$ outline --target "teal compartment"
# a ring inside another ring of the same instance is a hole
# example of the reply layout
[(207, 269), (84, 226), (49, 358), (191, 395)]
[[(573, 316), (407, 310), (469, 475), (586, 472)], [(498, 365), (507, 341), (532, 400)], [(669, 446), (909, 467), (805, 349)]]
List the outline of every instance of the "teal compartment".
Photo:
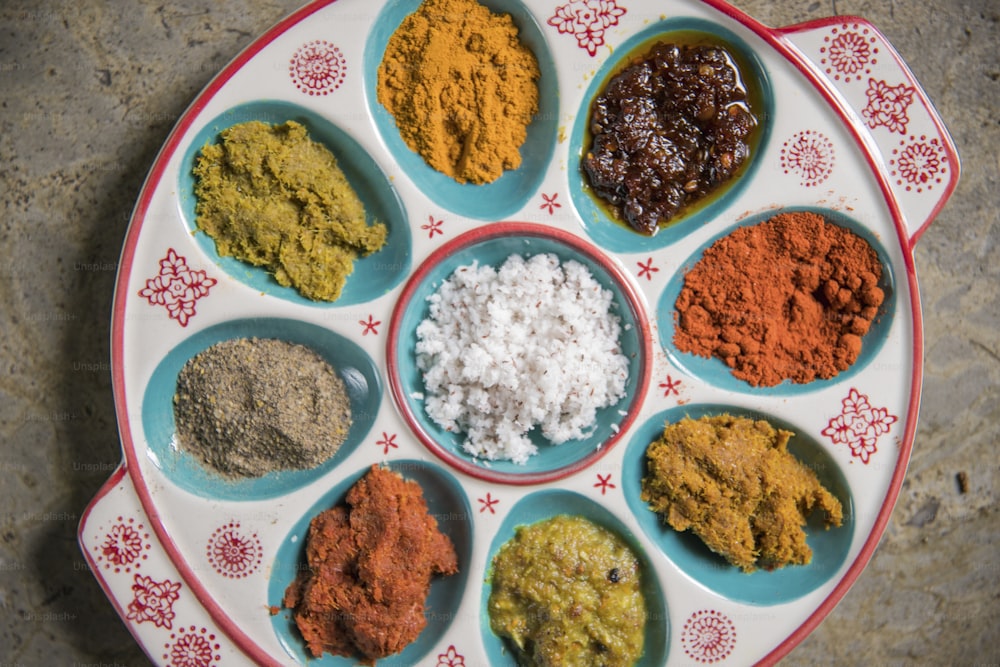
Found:
[(378, 69), (390, 38), (405, 18), (417, 10), (420, 0), (389, 0), (381, 10), (366, 41), (363, 62), (365, 94), (369, 112), (383, 141), (402, 171), (432, 201), (450, 211), (470, 218), (482, 220), (497, 220), (507, 217), (521, 209), (536, 192), (544, 178), (553, 155), (558, 134), (559, 94), (554, 62), (542, 28), (524, 4), (518, 0), (484, 0), (480, 3), (496, 14), (509, 14), (519, 30), (518, 38), (535, 54), (541, 74), (538, 82), (539, 110), (527, 129), (527, 137), (520, 149), (522, 163), (517, 169), (505, 171), (498, 180), (485, 184), (460, 183), (429, 166), (420, 155), (409, 148), (401, 137), (393, 117), (377, 100)]
[(493, 560), (501, 547), (515, 536), (518, 527), (529, 525), (560, 515), (580, 516), (616, 534), (626, 542), (638, 559), (641, 579), (640, 585), (646, 605), (647, 619), (644, 640), (644, 653), (634, 667), (656, 667), (666, 664), (670, 633), (669, 615), (662, 585), (648, 557), (631, 531), (611, 512), (596, 502), (576, 492), (556, 489), (549, 489), (529, 494), (517, 502), (501, 524), (490, 545), (486, 571), (486, 579), (480, 604), (480, 624), (484, 647), (490, 665), (515, 665), (513, 648), (507, 641), (492, 632), (489, 618), (488, 603), (492, 588), (490, 581)]
[[(142, 422), (148, 448), (147, 454), (169, 480), (186, 491), (212, 500), (258, 500), (281, 496), (312, 483), (331, 470), (356, 449), (374, 424), (381, 401), (382, 385), (380, 371), (368, 354), (354, 342), (325, 328), (299, 321), (282, 319), (260, 318), (237, 320), (216, 325), (196, 333), (173, 348), (156, 367), (147, 385), (142, 402)], [(352, 409), (352, 424), (344, 443), (330, 459), (312, 469), (277, 471), (255, 478), (230, 480), (205, 467), (192, 455), (180, 449), (176, 439), (173, 403), (178, 374), (189, 359), (215, 344), (226, 340), (243, 337), (272, 338), (303, 345), (320, 354), (336, 371), (345, 384)]]
[[(376, 162), (352, 136), (319, 114), (293, 103), (267, 100), (246, 103), (228, 110), (208, 122), (196, 135), (183, 155), (179, 173), (178, 198), (184, 220), (200, 249), (229, 276), (261, 293), (306, 306), (325, 308), (355, 305), (377, 299), (390, 291), (403, 280), (411, 269), (412, 239), (410, 225), (401, 200), (387, 177)], [(264, 269), (231, 257), (219, 256), (214, 239), (197, 229), (195, 210), (196, 205), (194, 167), (204, 145), (218, 143), (220, 132), (234, 125), (258, 120), (275, 126), (290, 120), (305, 126), (311, 139), (326, 146), (333, 154), (351, 186), (363, 203), (368, 226), (381, 221), (388, 229), (386, 245), (375, 253), (355, 260), (353, 273), (348, 277), (340, 297), (334, 302), (316, 301), (303, 297), (295, 288), (282, 286)]]
[[(732, 600), (753, 605), (766, 606), (791, 602), (832, 581), (847, 559), (855, 531), (855, 518), (853, 497), (844, 475), (830, 454), (812, 437), (786, 421), (740, 407), (716, 404), (681, 405), (656, 414), (636, 429), (625, 451), (622, 475), (622, 490), (630, 509), (643, 530), (669, 560), (688, 576), (716, 594)], [(842, 504), (844, 513), (842, 526), (825, 529), (821, 512), (814, 512), (805, 526), (807, 543), (813, 551), (812, 562), (807, 565), (792, 565), (771, 571), (763, 570), (746, 573), (713, 552), (692, 531), (678, 532), (667, 524), (640, 499), (641, 481), (647, 470), (645, 453), (648, 446), (662, 435), (665, 425), (689, 417), (693, 419), (724, 413), (754, 419), (764, 419), (777, 429), (789, 430), (796, 434), (789, 442), (787, 451), (815, 471), (820, 481)]]
[[(655, 22), (626, 40), (601, 67), (593, 78), (585, 93), (570, 135), (568, 172), (570, 198), (578, 213), (583, 229), (592, 240), (603, 248), (616, 253), (634, 253), (658, 250), (669, 246), (718, 216), (733, 202), (753, 179), (770, 139), (774, 116), (774, 97), (766, 68), (754, 51), (736, 34), (711, 21), (688, 17), (676, 17)], [(695, 202), (688, 211), (683, 210), (653, 235), (648, 236), (632, 230), (625, 221), (614, 220), (589, 186), (588, 178), (582, 167), (581, 160), (588, 146), (590, 113), (591, 106), (611, 77), (646, 44), (670, 40), (671, 33), (701, 33), (728, 47), (730, 51), (744, 67), (742, 72), (749, 88), (756, 91), (755, 97), (763, 108), (756, 109), (759, 122), (755, 145), (748, 162), (731, 182), (724, 183), (703, 202)]]
[[(739, 221), (698, 248), (673, 276), (659, 297), (657, 311), (657, 322), (661, 345), (675, 366), (715, 387), (730, 391), (765, 396), (798, 396), (823, 390), (842, 382), (847, 382), (868, 366), (878, 355), (889, 336), (893, 324), (897, 301), (892, 263), (880, 241), (867, 227), (842, 212), (814, 207), (788, 207), (764, 212)], [(830, 379), (818, 379), (802, 385), (787, 380), (771, 387), (756, 387), (732, 375), (731, 370), (723, 361), (715, 357), (705, 358), (678, 350), (673, 342), (675, 327), (675, 304), (684, 283), (684, 274), (692, 269), (711, 245), (739, 228), (759, 224), (783, 212), (809, 211), (822, 215), (828, 222), (847, 229), (867, 241), (875, 251), (884, 271), (878, 285), (884, 292), (884, 300), (867, 334), (862, 337), (862, 349), (854, 364)]]
[[(406, 418), (425, 445), (453, 466), (475, 476), (504, 483), (525, 484), (546, 481), (570, 474), (601, 457), (635, 419), (646, 391), (650, 369), (650, 338), (646, 318), (633, 292), (614, 264), (593, 247), (568, 234), (528, 224), (509, 223), (492, 225), (462, 235), (435, 253), (414, 273), (394, 311), (389, 343), (389, 379), (394, 395)], [(539, 451), (523, 465), (504, 460), (493, 461), (477, 460), (462, 449), (465, 434), (444, 430), (427, 415), (421, 398), (425, 391), (422, 375), (416, 364), (417, 326), (430, 315), (427, 299), (460, 266), (473, 264), (499, 266), (513, 253), (526, 257), (545, 253), (554, 254), (562, 262), (574, 260), (586, 266), (596, 281), (613, 294), (613, 314), (620, 318), (622, 352), (629, 360), (629, 373), (625, 394), (617, 404), (598, 410), (594, 427), (588, 437), (553, 445), (534, 428), (528, 435)]]
[[(458, 560), (458, 571), (455, 575), (433, 577), (425, 606), (426, 626), (413, 642), (400, 652), (378, 663), (417, 665), (442, 638), (456, 616), (466, 588), (473, 547), (473, 521), (468, 499), (457, 479), (436, 465), (418, 460), (399, 460), (386, 463), (385, 467), (420, 485), (430, 513), (437, 519), (439, 528), (454, 544)], [(305, 550), (310, 521), (319, 513), (344, 502), (347, 492), (370, 469), (366, 467), (347, 475), (325, 494), (297, 520), (280, 544), (270, 569), (267, 596), (268, 605), (280, 608), (286, 589), (306, 566)], [(326, 654), (316, 659), (309, 653), (292, 617), (291, 610), (282, 608), (278, 614), (271, 616), (272, 627), (278, 640), (289, 656), (299, 664), (307, 664), (319, 667), (352, 667), (359, 664), (358, 659)]]

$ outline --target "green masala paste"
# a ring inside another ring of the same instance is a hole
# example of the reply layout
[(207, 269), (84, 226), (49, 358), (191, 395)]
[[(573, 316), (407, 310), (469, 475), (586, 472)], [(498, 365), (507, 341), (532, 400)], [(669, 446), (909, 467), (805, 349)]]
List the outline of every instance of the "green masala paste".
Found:
[(383, 223), (367, 226), (363, 204), (340, 169), (333, 154), (326, 147), (309, 139), (305, 126), (290, 120), (279, 126), (253, 121), (235, 125), (221, 132), (220, 143), (203, 146), (195, 165), (196, 225), (215, 241), (217, 252), (265, 268), (281, 286), (292, 286), (307, 298), (319, 301), (336, 301), (353, 267), (354, 260), (379, 250), (386, 243), (387, 229)]
[(634, 664), (642, 654), (647, 616), (645, 601), (641, 591), (638, 559), (621, 537), (581, 516), (558, 515), (550, 519), (518, 528), (515, 537), (502, 546), (493, 561), (488, 611), (492, 632), (509, 640), (516, 651), (519, 664), (529, 666), (616, 667)]

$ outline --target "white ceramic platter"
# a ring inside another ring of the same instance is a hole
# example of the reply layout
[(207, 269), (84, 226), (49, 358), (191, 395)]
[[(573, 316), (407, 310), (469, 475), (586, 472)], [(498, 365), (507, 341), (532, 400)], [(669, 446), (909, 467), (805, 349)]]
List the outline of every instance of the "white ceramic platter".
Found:
[[(767, 28), (718, 0), (491, 1), (484, 4), (513, 15), (542, 65), (542, 107), (523, 150), (525, 165), (490, 186), (459, 186), (431, 170), (405, 148), (373, 94), (376, 68), (389, 35), (418, 1), (310, 3), (263, 35), (218, 74), (180, 119), (152, 167), (133, 215), (121, 258), (113, 314), (113, 380), (125, 461), (86, 510), (78, 536), (93, 571), (137, 641), (160, 665), (299, 664), (305, 657), (285, 614), (270, 614), (296, 566), (305, 524), (373, 463), (385, 463), (420, 482), (443, 529), (455, 539), (463, 572), (431, 595), (428, 626), (415, 645), (379, 664), (463, 665), (512, 664), (485, 621), (486, 573), (492, 551), (518, 525), (559, 511), (581, 513), (616, 526), (640, 551), (653, 598), (644, 664), (772, 663), (785, 654), (822, 620), (865, 567), (885, 527), (905, 473), (916, 425), (921, 379), (921, 318), (911, 247), (956, 186), (960, 166), (952, 141), (918, 84), (877, 29), (858, 17), (839, 17), (781, 29)], [(517, 222), (526, 239), (538, 228), (600, 255), (637, 305), (635, 404), (628, 417), (601, 425), (618, 433), (600, 454), (551, 474), (550, 462), (531, 463), (523, 472), (453, 460), (437, 437), (408, 419), (407, 395), (391, 379), (407, 349), (398, 304), (427, 272), (424, 260), (498, 228), (498, 222)], [(700, 248), (739, 225), (788, 207), (818, 210), (870, 239), (885, 262), (889, 296), (857, 365), (830, 381), (757, 390), (671, 349), (671, 291)], [(606, 223), (580, 188), (581, 126), (597, 84), (632, 44), (681, 28), (712, 32), (735, 44), (757, 71), (766, 94), (762, 145), (740, 184), (703, 211), (649, 240)], [(336, 153), (370, 209), (390, 224), (390, 247), (360, 264), (341, 301), (324, 305), (307, 302), (237, 262), (221, 259), (193, 226), (192, 160), (199, 147), (229, 125), (249, 119), (302, 121)], [(660, 525), (636, 498), (641, 452), (666, 418), (702, 414), (716, 407), (765, 416), (794, 429), (815, 469), (838, 490), (849, 511), (844, 528), (809, 531), (814, 563), (775, 572), (739, 573)], [(283, 337), (310, 344), (355, 374), (358, 423), (343, 451), (317, 470), (233, 486), (208, 476), (174, 447), (170, 401), (177, 370), (191, 355), (222, 338), (251, 335)], [(353, 664), (327, 655), (316, 664)]]

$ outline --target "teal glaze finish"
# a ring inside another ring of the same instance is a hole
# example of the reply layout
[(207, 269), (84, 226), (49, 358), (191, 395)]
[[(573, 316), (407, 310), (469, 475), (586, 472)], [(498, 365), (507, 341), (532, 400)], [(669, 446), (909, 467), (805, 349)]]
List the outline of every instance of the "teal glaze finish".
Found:
[[(433, 578), (425, 607), (428, 624), (415, 640), (401, 652), (378, 663), (417, 665), (446, 633), (459, 608), (467, 583), (473, 547), (473, 515), (466, 495), (457, 479), (437, 465), (416, 460), (388, 461), (386, 467), (419, 484), (423, 491), (429, 512), (437, 519), (440, 530), (451, 539), (456, 549), (459, 572), (453, 575)], [(346, 476), (324, 495), (296, 521), (280, 545), (270, 570), (266, 603), (281, 608), (284, 591), (306, 565), (305, 550), (310, 521), (319, 513), (344, 502), (347, 492), (370, 468), (366, 467)], [(352, 667), (358, 664), (358, 659), (325, 654), (320, 658), (313, 658), (309, 653), (288, 609), (271, 617), (272, 628), (284, 649), (297, 663), (320, 667)]]
[(491, 630), (488, 609), (488, 601), (492, 590), (491, 575), (492, 561), (502, 546), (514, 537), (518, 527), (533, 524), (562, 514), (580, 516), (615, 533), (626, 542), (638, 559), (641, 580), (640, 585), (647, 607), (647, 621), (644, 640), (644, 652), (635, 667), (657, 667), (666, 663), (669, 644), (670, 628), (664, 592), (648, 558), (635, 536), (612, 512), (585, 496), (568, 490), (549, 489), (532, 493), (519, 500), (501, 524), (490, 545), (486, 579), (480, 605), (480, 621), (483, 643), (490, 665), (515, 665), (513, 648)]
[[(447, 461), (474, 475), (497, 481), (516, 483), (539, 482), (572, 473), (604, 453), (626, 428), (643, 402), (649, 373), (649, 337), (645, 316), (623, 281), (608, 269), (611, 265), (607, 259), (579, 245), (571, 245), (555, 236), (553, 231), (537, 232), (537, 226), (511, 224), (487, 226), (456, 239), (452, 245), (443, 247), (440, 256), (433, 256), (419, 268), (405, 289), (393, 315), (394, 334), (390, 333), (389, 351), (390, 383), (407, 419), (426, 445)], [(497, 267), (512, 254), (530, 256), (551, 252), (562, 262), (574, 260), (586, 266), (598, 283), (613, 293), (613, 313), (619, 317), (622, 330), (620, 340), (622, 352), (630, 361), (626, 395), (616, 404), (597, 411), (596, 423), (589, 437), (552, 446), (535, 428), (528, 434), (539, 450), (524, 465), (509, 461), (477, 461), (462, 449), (464, 434), (446, 431), (427, 416), (422, 400), (416, 396), (425, 392), (421, 371), (417, 368), (415, 354), (417, 325), (429, 316), (428, 298), (458, 267), (476, 262)]]
[[(605, 62), (592, 79), (576, 117), (570, 138), (569, 153), (570, 166), (568, 170), (570, 198), (578, 213), (584, 230), (595, 243), (612, 252), (629, 253), (659, 250), (681, 239), (693, 230), (719, 216), (753, 178), (760, 164), (759, 156), (766, 152), (772, 129), (774, 114), (774, 97), (765, 67), (753, 50), (737, 35), (713, 22), (694, 18), (666, 18), (635, 34), (615, 49), (614, 55)], [(618, 70), (626, 60), (634, 56), (634, 49), (656, 38), (668, 41), (671, 32), (700, 32), (713, 36), (730, 47), (750, 69), (743, 72), (749, 86), (758, 90), (763, 109), (756, 111), (760, 121), (757, 147), (739, 175), (732, 181), (721, 185), (719, 191), (711, 194), (707, 204), (695, 204), (691, 213), (682, 211), (650, 237), (629, 229), (626, 223), (613, 220), (597, 201), (596, 195), (590, 190), (587, 176), (581, 164), (586, 145), (591, 103), (600, 93), (612, 72)]]
[[(354, 342), (322, 327), (293, 320), (261, 318), (238, 320), (216, 325), (196, 333), (172, 349), (154, 370), (143, 397), (142, 422), (147, 444), (147, 454), (170, 481), (188, 492), (213, 500), (256, 500), (279, 497), (312, 483), (334, 468), (360, 444), (375, 422), (382, 395), (381, 375), (373, 360)], [(173, 404), (178, 374), (188, 360), (218, 342), (241, 337), (274, 338), (303, 345), (320, 354), (336, 371), (345, 384), (352, 408), (352, 425), (345, 441), (334, 456), (313, 469), (272, 472), (258, 478), (229, 480), (206, 468), (192, 455), (178, 449)]]
[(463, 184), (429, 166), (419, 154), (411, 150), (402, 139), (392, 116), (377, 100), (378, 69), (390, 38), (405, 17), (416, 11), (420, 4), (419, 0), (389, 0), (382, 9), (366, 41), (363, 64), (365, 95), (369, 112), (382, 139), (403, 173), (426, 195), (437, 204), (453, 212), (473, 219), (496, 220), (507, 217), (521, 209), (536, 192), (545, 176), (554, 152), (558, 130), (559, 94), (554, 62), (542, 29), (530, 11), (518, 0), (482, 0), (482, 4), (493, 12), (510, 14), (519, 30), (519, 38), (534, 54), (540, 67), (539, 92), (539, 110), (527, 129), (527, 138), (520, 150), (522, 162), (519, 168), (505, 171), (495, 182), (484, 184)]
[[(706, 588), (723, 597), (744, 603), (763, 606), (782, 604), (800, 598), (836, 578), (848, 555), (855, 531), (853, 500), (847, 481), (834, 459), (815, 439), (783, 420), (735, 406), (708, 404), (691, 404), (668, 409), (650, 418), (636, 430), (625, 451), (622, 475), (622, 491), (631, 510), (643, 531), (680, 570)], [(812, 563), (800, 566), (793, 565), (772, 571), (760, 570), (747, 574), (707, 548), (700, 538), (689, 531), (678, 532), (668, 525), (640, 499), (641, 481), (646, 473), (646, 448), (660, 436), (666, 424), (676, 422), (687, 416), (694, 419), (723, 413), (754, 419), (765, 419), (778, 429), (785, 429), (797, 434), (789, 441), (788, 449), (795, 457), (813, 469), (821, 482), (842, 503), (844, 514), (842, 526), (824, 529), (821, 511), (814, 513), (805, 527), (807, 543), (813, 551)]]
[[(766, 396), (799, 396), (820, 391), (838, 383), (849, 381), (873, 361), (878, 355), (889, 335), (896, 310), (896, 291), (891, 261), (880, 241), (870, 230), (849, 216), (838, 211), (813, 207), (789, 207), (764, 212), (739, 221), (701, 246), (676, 272), (659, 297), (657, 312), (657, 321), (661, 345), (670, 358), (672, 364), (720, 389)], [(868, 242), (875, 251), (883, 268), (883, 273), (878, 285), (883, 290), (885, 298), (869, 331), (862, 339), (862, 349), (855, 363), (848, 369), (829, 379), (797, 384), (787, 380), (773, 387), (755, 387), (731, 374), (731, 369), (717, 357), (706, 358), (682, 352), (676, 348), (673, 342), (675, 327), (675, 304), (684, 282), (684, 274), (695, 266), (707, 248), (739, 227), (751, 226), (763, 222), (781, 212), (810, 211), (822, 215), (828, 222), (848, 229)]]
[[(262, 293), (299, 304), (316, 307), (334, 307), (360, 304), (381, 297), (399, 284), (411, 269), (412, 239), (409, 221), (400, 198), (379, 166), (354, 138), (322, 116), (293, 103), (281, 101), (255, 101), (233, 108), (216, 117), (200, 130), (182, 157), (178, 188), (178, 198), (185, 223), (192, 232), (199, 248), (229, 276)], [(381, 222), (389, 228), (386, 244), (380, 251), (354, 261), (354, 272), (348, 277), (340, 297), (334, 302), (316, 301), (303, 297), (295, 288), (280, 286), (266, 270), (234, 258), (219, 256), (213, 239), (197, 229), (195, 222), (195, 181), (193, 170), (201, 150), (206, 144), (218, 143), (220, 132), (236, 124), (252, 121), (280, 124), (291, 120), (306, 126), (311, 139), (326, 146), (334, 155), (340, 168), (365, 207), (367, 225)]]

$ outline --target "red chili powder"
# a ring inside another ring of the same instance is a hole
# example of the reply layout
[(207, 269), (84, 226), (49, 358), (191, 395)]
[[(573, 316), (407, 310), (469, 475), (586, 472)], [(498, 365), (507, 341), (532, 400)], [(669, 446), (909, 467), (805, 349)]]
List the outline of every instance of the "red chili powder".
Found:
[(755, 386), (774, 386), (788, 379), (799, 384), (832, 377), (852, 366), (861, 351), (863, 340), (885, 297), (878, 285), (883, 268), (873, 248), (862, 238), (812, 212), (781, 213), (762, 223), (738, 229), (715, 242), (684, 278), (684, 284), (676, 302), (674, 345), (681, 351), (705, 357), (717, 356), (731, 368), (733, 375)]

